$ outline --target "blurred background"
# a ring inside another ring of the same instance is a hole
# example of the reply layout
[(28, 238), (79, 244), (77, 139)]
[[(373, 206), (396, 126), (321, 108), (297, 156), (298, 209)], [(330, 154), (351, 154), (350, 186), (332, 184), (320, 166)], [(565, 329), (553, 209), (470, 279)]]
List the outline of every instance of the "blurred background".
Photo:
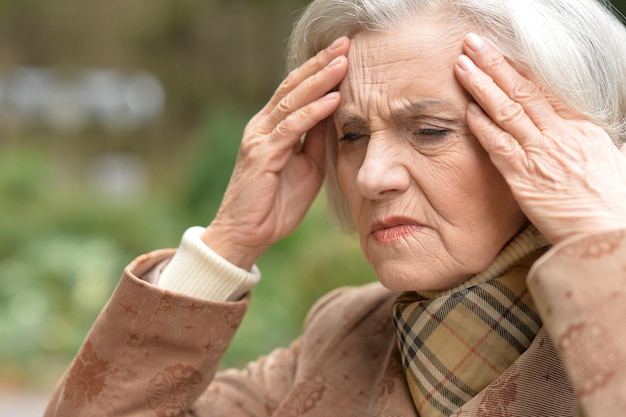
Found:
[[(111, 0), (104, 2), (85, 2), (70, 0), (0, 0), (0, 403), (34, 395), (45, 401), (113, 290), (125, 265), (138, 255), (154, 249), (177, 246), (186, 227), (206, 224), (212, 219), (229, 178), (245, 123), (269, 98), (285, 74), (284, 52), (293, 21), (307, 0)], [(256, 291), (250, 311), (225, 359), (224, 366), (238, 366), (276, 347), (285, 345), (299, 334), (305, 312), (318, 297), (336, 286), (373, 280), (372, 272), (359, 255), (358, 243), (338, 233), (328, 221), (322, 196), (296, 234), (279, 243), (259, 262), (264, 278)], [(25, 415), (7, 411), (0, 406), (0, 415)]]
[[(75, 0), (0, 0), (0, 415), (10, 415), (6, 403), (21, 398), (37, 398), (43, 403), (68, 365), (101, 308), (111, 294), (125, 265), (138, 255), (159, 248), (177, 246), (184, 230), (191, 225), (206, 225), (213, 217), (229, 178), (245, 122), (266, 102), (284, 75), (284, 50), (293, 21), (307, 0), (111, 0), (104, 2), (82, 2)], [(259, 262), (264, 278), (254, 292), (251, 308), (224, 361), (224, 366), (238, 366), (298, 336), (305, 313), (316, 299), (333, 287), (373, 281), (374, 276), (360, 255), (357, 241), (336, 231), (327, 218), (324, 197), (320, 197), (298, 231), (272, 248)], [(626, 0), (613, 2), (623, 12)]]

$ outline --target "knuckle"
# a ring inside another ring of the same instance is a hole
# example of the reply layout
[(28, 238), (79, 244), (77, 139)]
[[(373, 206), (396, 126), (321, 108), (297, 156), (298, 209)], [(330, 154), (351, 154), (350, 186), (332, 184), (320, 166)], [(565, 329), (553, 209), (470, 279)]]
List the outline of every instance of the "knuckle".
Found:
[(305, 106), (298, 110), (299, 111), (297, 116), (298, 120), (304, 120), (313, 118), (316, 116), (316, 112), (314, 110), (314, 106), (310, 105)]
[(257, 132), (246, 129), (244, 133), (244, 137), (239, 148), (239, 153), (238, 151), (239, 158), (246, 159), (253, 155), (263, 148), (264, 141), (265, 136)]
[(264, 158), (263, 156), (265, 152), (262, 145), (257, 142), (249, 142), (241, 146), (239, 151), (238, 160), (245, 166), (255, 166), (259, 161), (263, 161), (267, 158)]
[(316, 54), (315, 56), (311, 58), (311, 64), (314, 68), (319, 69), (324, 67), (328, 59), (326, 52), (326, 50), (324, 49)]
[(273, 133), (275, 138), (283, 138), (287, 136), (291, 133), (291, 124), (289, 119), (286, 119), (277, 124), (277, 125)]
[(275, 126), (273, 133), (273, 137), (278, 138), (288, 138), (300, 136), (299, 130), (301, 130), (306, 121), (316, 116), (312, 106), (305, 106), (290, 114)]
[(500, 105), (497, 114), (496, 118), (498, 123), (505, 126), (515, 123), (519, 121), (524, 117), (525, 113), (523, 107), (519, 103), (515, 102), (507, 102), (507, 103)]
[(282, 82), (277, 89), (275, 94), (281, 97), (289, 93), (294, 88), (297, 83), (299, 69), (295, 69), (289, 72), (289, 73)]
[(515, 141), (511, 135), (505, 132), (501, 132), (495, 136), (491, 146), (493, 152), (503, 157), (512, 156), (515, 152)]
[(277, 111), (281, 114), (287, 114), (291, 112), (292, 104), (293, 100), (292, 95), (287, 95), (281, 99), (278, 103), (276, 107)]
[(472, 94), (476, 97), (481, 98), (479, 99), (485, 100), (492, 96), (491, 92), (493, 91), (494, 81), (490, 76), (485, 74), (485, 76), (473, 80), (472, 85)]
[(508, 66), (508, 63), (502, 55), (498, 54), (493, 54), (485, 61), (484, 66), (485, 69), (488, 74), (496, 74), (501, 73), (506, 66)]
[(255, 147), (255, 141), (251, 140), (247, 141), (243, 141), (239, 149), (238, 156), (239, 154), (239, 159), (247, 159), (250, 155)]
[(320, 80), (320, 76), (319, 72), (312, 75), (305, 80), (303, 81), (302, 86), (307, 90), (313, 89), (318, 86), (317, 85), (319, 78)]
[(534, 83), (524, 78), (521, 78), (512, 83), (511, 90), (511, 95), (514, 100), (528, 101), (537, 99), (542, 96), (540, 91)]

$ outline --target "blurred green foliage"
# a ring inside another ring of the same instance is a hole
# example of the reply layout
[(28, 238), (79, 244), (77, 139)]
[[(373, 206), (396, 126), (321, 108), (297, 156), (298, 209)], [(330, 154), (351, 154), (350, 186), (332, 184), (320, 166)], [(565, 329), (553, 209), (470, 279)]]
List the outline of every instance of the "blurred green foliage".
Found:
[[(248, 116), (237, 112), (234, 106), (223, 106), (207, 112), (196, 130), (189, 133), (194, 137), (175, 159), (179, 175), (168, 183), (130, 200), (112, 199), (102, 195), (83, 178), (68, 178), (62, 158), (52, 156), (39, 147), (17, 145), (0, 149), (0, 342), (0, 388), (26, 388), (48, 391), (69, 362), (114, 288), (125, 265), (138, 255), (153, 249), (176, 246), (183, 232), (188, 226), (207, 223), (216, 210), (232, 169), (242, 131)], [(324, 293), (340, 285), (355, 284), (373, 280), (373, 275), (361, 257), (354, 239), (341, 235), (327, 219), (324, 198), (320, 196), (300, 229), (270, 250), (259, 262), (264, 278), (255, 290), (249, 313), (224, 361), (223, 366), (239, 366), (276, 347), (286, 345), (298, 335), (303, 318), (311, 304)]]
[(125, 264), (147, 247), (172, 246), (183, 225), (168, 207), (169, 203), (155, 195), (149, 195), (131, 204), (110, 201), (82, 186), (63, 179), (62, 166), (39, 149), (19, 146), (14, 148), (3, 148), (0, 152), (0, 299), (0, 386), (30, 384), (45, 387), (58, 377), (60, 368), (65, 367), (111, 292)]

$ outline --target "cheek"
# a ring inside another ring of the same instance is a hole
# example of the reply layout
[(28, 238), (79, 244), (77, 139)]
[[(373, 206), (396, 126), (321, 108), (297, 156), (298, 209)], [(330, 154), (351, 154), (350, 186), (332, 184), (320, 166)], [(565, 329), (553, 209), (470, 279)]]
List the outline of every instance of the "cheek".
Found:
[(351, 153), (341, 152), (341, 150), (337, 153), (336, 174), (338, 183), (342, 190), (350, 201), (354, 198), (357, 192), (356, 187), (356, 180), (360, 166), (360, 164)]
[(336, 172), (336, 183), (343, 193), (347, 202), (351, 217), (358, 230), (361, 230), (359, 218), (359, 215), (362, 211), (364, 200), (356, 184), (356, 179), (360, 165), (342, 155), (337, 157)]
[(486, 151), (480, 145), (477, 139), (473, 138), (469, 138), (468, 148), (463, 152), (465, 156), (462, 164), (458, 164), (463, 167), (462, 177), (464, 184), (464, 188), (467, 193), (482, 195), (487, 195), (491, 194), (491, 189), (495, 188), (500, 189), (505, 185), (502, 177), (497, 169), (492, 163)]
[(480, 162), (480, 166), (476, 168), (476, 182), (478, 187), (482, 188), (482, 192), (478, 192), (490, 201), (494, 208), (501, 206), (509, 206), (514, 199), (508, 185), (496, 167), (491, 163), (490, 158), (486, 157)]
[(524, 217), (512, 194), (508, 185), (497, 169), (488, 158), (484, 158), (484, 160), (478, 161), (478, 165), (474, 167), (473, 174), (467, 181), (466, 186), (467, 194), (465, 198), (472, 203), (474, 215), (480, 223), (484, 224), (487, 229), (489, 224), (493, 229), (500, 230), (505, 233), (517, 230), (520, 226)]
[(337, 161), (336, 167), (336, 171), (337, 181), (341, 189), (348, 198), (349, 196), (348, 192), (350, 188), (348, 185), (349, 177), (347, 167), (345, 161), (342, 157), (338, 156)]
[(433, 167), (438, 174), (433, 181), (436, 186), (431, 193), (433, 204), (443, 216), (457, 225), (463, 221), (459, 216), (469, 221), (478, 221), (481, 216), (491, 216), (494, 211), (510, 205), (512, 198), (508, 187), (503, 179), (482, 148), (468, 146), (461, 150), (452, 158), (448, 158), (437, 167)]

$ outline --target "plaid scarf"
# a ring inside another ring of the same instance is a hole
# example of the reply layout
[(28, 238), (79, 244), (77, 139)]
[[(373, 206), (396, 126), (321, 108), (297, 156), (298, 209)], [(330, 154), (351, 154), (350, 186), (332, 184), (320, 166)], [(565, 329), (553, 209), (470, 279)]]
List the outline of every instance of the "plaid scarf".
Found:
[(544, 252), (539, 249), (547, 245), (533, 226), (522, 232), (506, 246), (486, 270), (470, 279), (461, 286), (442, 293), (404, 293), (393, 306), (393, 315), (404, 368), (413, 401), (421, 417), (449, 416), (496, 379), (527, 349), (542, 325), (525, 283), (526, 273), (534, 261)]

